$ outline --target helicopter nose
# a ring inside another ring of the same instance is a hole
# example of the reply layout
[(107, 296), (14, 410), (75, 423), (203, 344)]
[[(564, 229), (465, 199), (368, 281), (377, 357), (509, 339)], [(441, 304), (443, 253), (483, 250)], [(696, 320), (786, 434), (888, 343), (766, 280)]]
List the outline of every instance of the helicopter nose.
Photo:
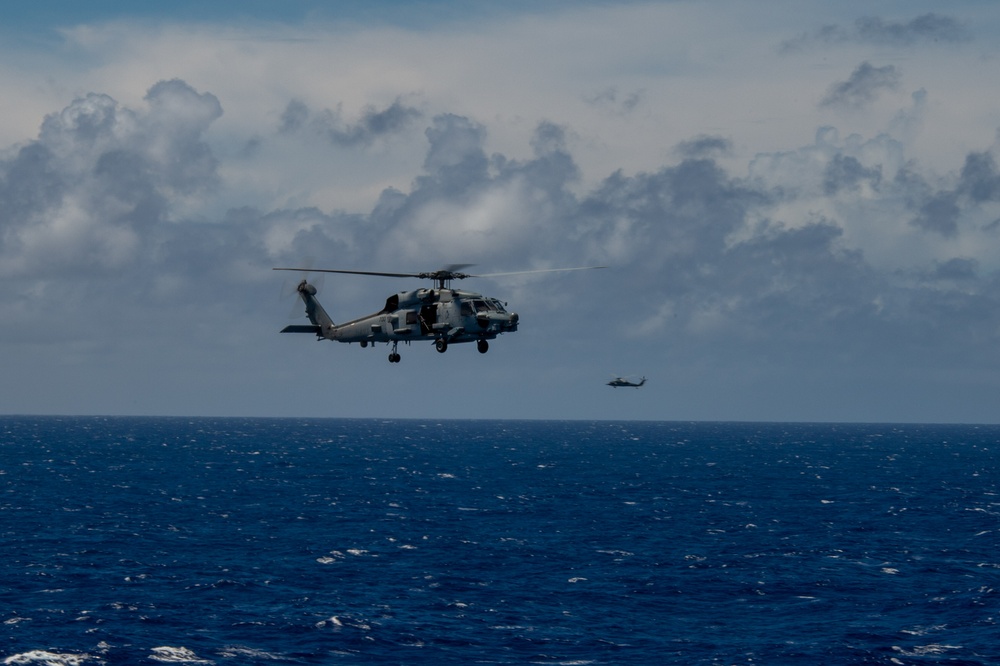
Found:
[(518, 324), (519, 320), (519, 315), (516, 313), (511, 313), (509, 318), (509, 322), (507, 325), (508, 330), (512, 331), (517, 329)]

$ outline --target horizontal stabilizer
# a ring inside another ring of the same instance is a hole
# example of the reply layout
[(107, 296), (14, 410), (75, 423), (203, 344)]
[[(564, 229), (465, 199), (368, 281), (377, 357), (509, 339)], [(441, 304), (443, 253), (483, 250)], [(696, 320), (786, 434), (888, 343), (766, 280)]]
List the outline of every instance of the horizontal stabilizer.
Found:
[(314, 325), (290, 325), (282, 329), (280, 333), (311, 333), (320, 336), (321, 330), (320, 326)]

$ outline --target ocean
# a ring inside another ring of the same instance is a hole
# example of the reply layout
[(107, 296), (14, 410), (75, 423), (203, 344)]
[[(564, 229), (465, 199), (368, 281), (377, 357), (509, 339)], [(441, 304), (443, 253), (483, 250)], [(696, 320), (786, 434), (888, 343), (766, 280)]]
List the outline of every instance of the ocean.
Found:
[(100, 664), (1000, 664), (1000, 496), (997, 488), (1000, 426), (320, 419), (40, 417), (0, 416), (0, 663), (69, 666)]

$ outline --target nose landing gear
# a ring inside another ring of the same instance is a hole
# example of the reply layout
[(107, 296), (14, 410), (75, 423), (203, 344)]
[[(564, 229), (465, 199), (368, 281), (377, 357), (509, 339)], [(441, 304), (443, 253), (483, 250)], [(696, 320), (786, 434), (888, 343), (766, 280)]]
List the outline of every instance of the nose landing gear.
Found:
[(477, 341), (477, 348), (480, 354), (486, 354), (489, 348), (489, 344), (487, 340), (483, 339)]

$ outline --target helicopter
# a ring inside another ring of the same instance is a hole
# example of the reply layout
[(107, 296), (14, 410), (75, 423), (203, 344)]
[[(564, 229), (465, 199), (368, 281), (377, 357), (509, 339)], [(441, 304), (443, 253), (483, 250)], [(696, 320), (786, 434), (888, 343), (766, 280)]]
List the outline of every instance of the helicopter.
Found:
[(420, 340), (433, 341), (437, 351), (444, 354), (451, 344), (476, 342), (478, 353), (485, 354), (489, 349), (489, 341), (504, 333), (517, 332), (520, 319), (516, 312), (508, 312), (506, 303), (478, 293), (451, 288), (451, 281), (469, 278), (505, 276), (535, 273), (597, 269), (604, 266), (546, 269), (474, 275), (460, 272), (472, 264), (456, 264), (435, 271), (415, 273), (398, 273), (370, 271), (279, 267), (272, 270), (426, 279), (435, 281), (433, 287), (400, 292), (388, 296), (382, 309), (372, 314), (336, 325), (316, 298), (317, 288), (304, 277), (295, 288), (304, 305), (310, 325), (288, 325), (281, 333), (312, 333), (316, 338), (348, 343), (357, 342), (363, 348), (379, 342), (390, 344), (389, 363), (399, 363), (398, 343)]
[(643, 376), (639, 382), (634, 382), (622, 377), (617, 377), (611, 381), (607, 382), (607, 385), (615, 388), (622, 387), (631, 387), (638, 388), (643, 386), (646, 382), (646, 378)]

